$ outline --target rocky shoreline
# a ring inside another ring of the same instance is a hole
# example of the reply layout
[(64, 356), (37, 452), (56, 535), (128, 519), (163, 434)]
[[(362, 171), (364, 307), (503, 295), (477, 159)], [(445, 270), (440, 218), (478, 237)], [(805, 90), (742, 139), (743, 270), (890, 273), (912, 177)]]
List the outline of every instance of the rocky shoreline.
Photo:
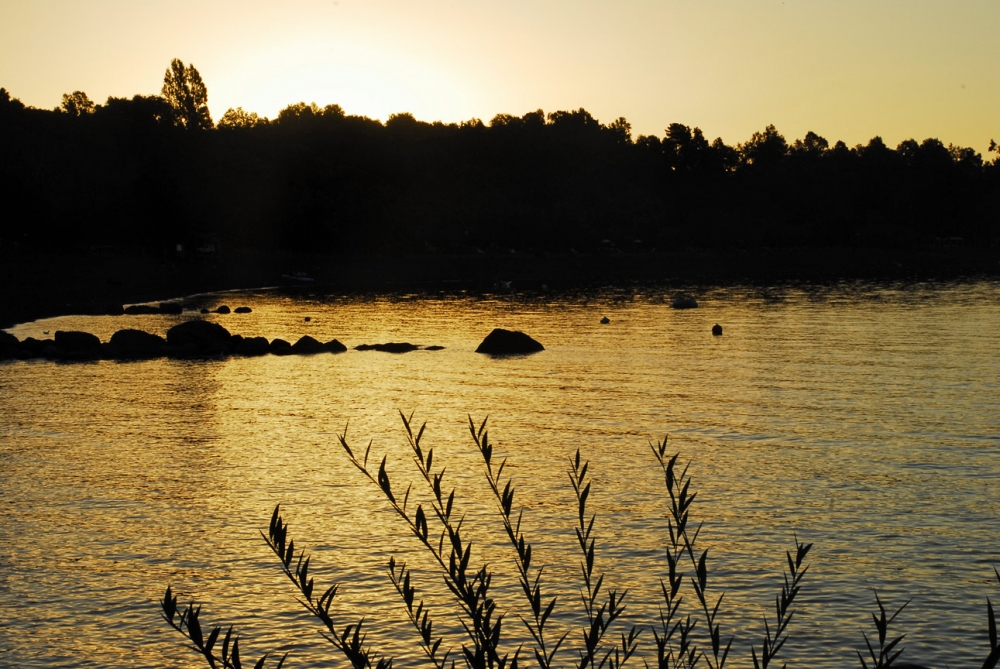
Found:
[[(135, 329), (117, 330), (107, 342), (102, 342), (96, 335), (81, 331), (56, 331), (53, 337), (41, 340), (29, 336), (22, 340), (0, 329), (0, 361), (42, 359), (63, 362), (84, 362), (102, 360), (128, 361), (164, 358), (196, 360), (220, 359), (232, 356), (244, 357), (302, 355), (345, 352), (349, 349), (337, 339), (321, 342), (308, 335), (302, 336), (294, 343), (278, 338), (270, 340), (260, 336), (247, 337), (231, 333), (220, 324), (206, 320), (194, 319), (175, 325), (168, 330), (165, 337)], [(525, 333), (496, 328), (477, 347), (476, 352), (491, 355), (523, 355), (545, 350), (541, 344)], [(419, 350), (436, 351), (445, 349), (439, 345), (422, 346), (406, 342), (373, 343), (354, 346), (356, 351), (375, 351), (398, 354)]]
[[(0, 360), (19, 360), (42, 359), (63, 362), (82, 362), (102, 360), (128, 361), (162, 358), (185, 359), (218, 359), (231, 356), (250, 357), (269, 355), (308, 355), (345, 352), (349, 349), (337, 339), (321, 342), (308, 335), (303, 336), (293, 343), (279, 338), (269, 340), (264, 337), (245, 337), (239, 334), (232, 334), (219, 324), (203, 320), (189, 320), (174, 326), (168, 330), (165, 337), (134, 329), (126, 329), (115, 332), (107, 342), (102, 342), (95, 334), (79, 331), (56, 331), (53, 337), (41, 340), (30, 337), (20, 340), (8, 333), (0, 331)], [(354, 350), (365, 351), (372, 350), (393, 353), (402, 353), (421, 349), (430, 351), (443, 350), (441, 346), (422, 346), (404, 342), (392, 342), (381, 344), (363, 344), (356, 346)]]

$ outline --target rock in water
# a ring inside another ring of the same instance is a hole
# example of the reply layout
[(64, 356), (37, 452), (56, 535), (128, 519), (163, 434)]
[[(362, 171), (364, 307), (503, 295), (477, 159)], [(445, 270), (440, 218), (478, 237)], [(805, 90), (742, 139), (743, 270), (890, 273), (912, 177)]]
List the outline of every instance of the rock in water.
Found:
[(181, 350), (185, 353), (196, 355), (205, 354), (216, 354), (228, 352), (231, 336), (228, 330), (219, 324), (201, 320), (190, 320), (172, 327), (168, 330), (166, 339), (168, 344)]
[(38, 340), (30, 336), (21, 341), (19, 349), (20, 353), (19, 357), (30, 358), (37, 358), (42, 356), (44, 350), (50, 346), (54, 346), (54, 341), (51, 339)]
[(56, 331), (54, 337), (54, 343), (59, 355), (71, 360), (91, 360), (100, 358), (102, 351), (100, 339), (91, 333), (76, 331)]
[(383, 352), (396, 353), (404, 353), (416, 350), (420, 347), (408, 342), (387, 342), (389, 343), (366, 344), (362, 344), (355, 347), (355, 350), (362, 351), (374, 350)]
[(675, 309), (692, 309), (698, 307), (697, 301), (692, 296), (679, 296), (673, 300), (671, 307)]
[(265, 355), (270, 352), (270, 346), (268, 340), (263, 337), (249, 337), (241, 340), (236, 347), (236, 354), (249, 357)]
[(715, 324), (712, 328), (712, 332), (713, 336), (721, 336), (723, 333), (723, 329), (721, 325), (717, 324)]
[(292, 351), (297, 354), (313, 354), (323, 352), (325, 349), (324, 345), (317, 340), (308, 335), (304, 335), (292, 346)]
[(161, 312), (158, 306), (144, 305), (131, 305), (123, 309), (126, 315), (143, 315), (160, 314)]
[(234, 313), (241, 314), (251, 313), (252, 311), (251, 307), (245, 306), (240, 306), (240, 307), (235, 308)]
[(288, 341), (278, 338), (272, 340), (269, 346), (270, 353), (274, 355), (281, 356), (290, 355), (293, 353), (292, 346)]
[(408, 342), (389, 342), (382, 344), (377, 344), (374, 346), (375, 350), (393, 353), (404, 353), (416, 350), (420, 347)]
[(532, 353), (544, 350), (543, 345), (526, 334), (519, 331), (513, 331), (497, 328), (492, 331), (480, 344), (476, 352), (495, 355), (522, 354)]
[(330, 352), (335, 353), (345, 352), (347, 349), (347, 347), (337, 339), (333, 339), (323, 345), (326, 350)]
[(116, 359), (149, 359), (159, 357), (165, 354), (165, 350), (167, 343), (163, 337), (140, 330), (134, 329), (125, 329), (114, 333), (106, 346), (109, 357)]

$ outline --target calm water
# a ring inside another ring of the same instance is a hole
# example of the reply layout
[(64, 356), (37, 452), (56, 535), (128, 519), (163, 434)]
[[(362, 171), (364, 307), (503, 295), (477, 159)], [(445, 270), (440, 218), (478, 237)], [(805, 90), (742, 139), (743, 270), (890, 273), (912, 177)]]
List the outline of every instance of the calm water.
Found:
[[(510, 460), (536, 561), (546, 564), (547, 591), (561, 594), (555, 625), (577, 624), (580, 587), (567, 463), (577, 447), (592, 463), (599, 568), (613, 587), (630, 589), (629, 621), (641, 623), (655, 615), (666, 528), (662, 481), (647, 443), (664, 436), (689, 461), (699, 495), (693, 511), (709, 554), (710, 592), (727, 592), (720, 618), (724, 633), (736, 635), (730, 666), (749, 667), (749, 643), (759, 646), (764, 612), (770, 614), (792, 535), (816, 544), (783, 660), (796, 667), (855, 667), (874, 604), (873, 588), (892, 607), (913, 600), (896, 622), (907, 635), (904, 659), (954, 667), (980, 666), (987, 652), (985, 598), (1000, 599), (992, 566), (1000, 561), (1000, 283), (925, 286), (847, 286), (763, 291), (745, 288), (702, 290), (699, 310), (672, 311), (670, 294), (616, 290), (589, 296), (309, 298), (258, 292), (202, 298), (211, 306), (248, 304), (253, 314), (209, 316), (236, 333), (294, 340), (302, 334), (356, 344), (403, 340), (446, 349), (396, 355), (369, 351), (307, 357), (75, 364), (34, 361), (0, 365), (0, 665), (18, 667), (197, 667), (198, 659), (157, 616), (157, 600), (166, 585), (204, 604), (204, 621), (237, 624), (246, 656), (291, 649), (288, 667), (345, 666), (302, 610), (259, 534), (280, 501), (295, 540), (311, 549), (318, 584), (342, 583), (336, 611), (344, 623), (367, 617), (371, 644), (407, 668), (422, 660), (384, 567), (392, 553), (408, 560), (442, 630), (451, 623), (441, 581), (375, 490), (352, 468), (335, 440), (347, 424), (350, 442), (389, 455), (389, 471), (399, 481), (413, 477), (397, 410), (428, 423), (425, 441), (448, 470), (476, 545), (473, 562), (489, 558), (514, 637), (524, 636), (515, 617), (524, 610), (467, 428), (467, 416), (490, 420), (492, 439)], [(107, 339), (117, 329), (134, 326), (161, 333), (186, 316), (56, 318), (14, 328), (18, 337), (81, 328)], [(521, 328), (548, 349), (533, 356), (494, 359), (473, 352), (492, 327)], [(562, 664), (569, 667), (579, 644), (574, 631)], [(640, 653), (652, 658), (652, 634), (646, 631)], [(723, 338), (708, 333), (717, 321), (726, 328)]]

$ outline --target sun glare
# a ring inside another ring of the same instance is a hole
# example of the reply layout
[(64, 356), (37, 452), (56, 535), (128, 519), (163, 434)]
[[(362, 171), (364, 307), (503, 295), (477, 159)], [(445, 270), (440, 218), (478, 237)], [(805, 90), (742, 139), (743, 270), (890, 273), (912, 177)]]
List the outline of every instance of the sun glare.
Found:
[(409, 112), (421, 120), (455, 122), (471, 117), (474, 105), (470, 99), (472, 92), (457, 81), (458, 75), (435, 64), (388, 51), (375, 51), (360, 44), (342, 44), (336, 47), (325, 45), (276, 49), (261, 54), (251, 62), (242, 61), (219, 79), (228, 83), (217, 87), (213, 96), (212, 110), (217, 117), (230, 107), (240, 107), (273, 118), (286, 106), (299, 102), (315, 102), (320, 106), (339, 104), (347, 113), (385, 120), (393, 113)]

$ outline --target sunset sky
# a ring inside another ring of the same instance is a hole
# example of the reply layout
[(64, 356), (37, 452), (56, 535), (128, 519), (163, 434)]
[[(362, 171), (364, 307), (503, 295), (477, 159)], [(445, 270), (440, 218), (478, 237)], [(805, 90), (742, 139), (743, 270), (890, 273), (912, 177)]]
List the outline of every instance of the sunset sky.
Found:
[(695, 125), (733, 145), (772, 122), (790, 141), (810, 131), (854, 145), (879, 134), (893, 147), (902, 139), (934, 137), (985, 152), (991, 136), (1000, 140), (1000, 0), (636, 0), (631, 2), (420, 0), (239, 0), (0, 0), (0, 85), (26, 104), (47, 109), (60, 104), (61, 94), (81, 89), (99, 104), (108, 97), (158, 93), (171, 57), (196, 65), (209, 89), (209, 106), (215, 119), (236, 105), (272, 118), (290, 102), (338, 103), (349, 113), (384, 119), (392, 112), (410, 111), (420, 120), (453, 122), (478, 117), (488, 122), (495, 114), (585, 108), (605, 124), (622, 115), (631, 122), (634, 134), (660, 134), (671, 121)]

